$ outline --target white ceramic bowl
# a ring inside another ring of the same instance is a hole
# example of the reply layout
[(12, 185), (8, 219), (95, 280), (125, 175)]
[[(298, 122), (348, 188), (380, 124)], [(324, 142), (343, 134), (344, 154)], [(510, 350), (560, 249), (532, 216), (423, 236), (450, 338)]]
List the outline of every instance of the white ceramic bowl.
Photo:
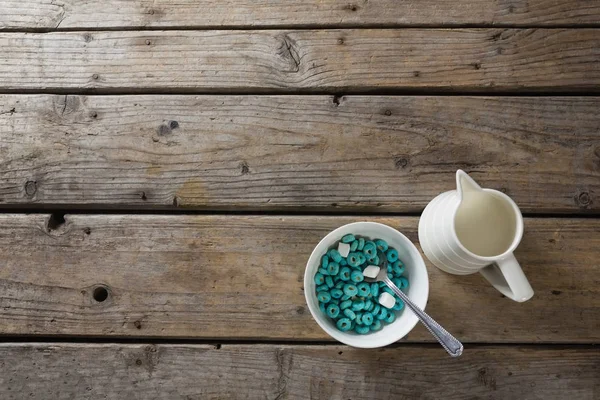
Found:
[(399, 340), (409, 333), (418, 321), (417, 317), (405, 307), (393, 323), (386, 325), (379, 331), (364, 335), (360, 335), (353, 332), (343, 332), (337, 329), (332, 320), (320, 311), (315, 291), (314, 276), (320, 265), (321, 257), (341, 239), (344, 235), (349, 233), (374, 239), (384, 239), (391, 246), (398, 250), (399, 257), (405, 265), (405, 275), (409, 281), (409, 286), (407, 294), (411, 300), (421, 308), (425, 308), (427, 302), (429, 289), (428, 275), (424, 261), (418, 250), (412, 242), (398, 231), (386, 225), (372, 222), (357, 222), (342, 226), (331, 232), (320, 241), (313, 251), (308, 261), (305, 272), (304, 279), (305, 296), (310, 311), (313, 317), (323, 330), (336, 340), (351, 346), (361, 348), (374, 348), (386, 346)]

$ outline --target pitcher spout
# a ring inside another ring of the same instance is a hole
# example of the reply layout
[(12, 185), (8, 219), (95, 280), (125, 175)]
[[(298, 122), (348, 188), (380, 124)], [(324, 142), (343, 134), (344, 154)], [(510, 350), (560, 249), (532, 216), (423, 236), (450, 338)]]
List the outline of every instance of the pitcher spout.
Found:
[(459, 195), (461, 200), (462, 200), (467, 193), (475, 191), (481, 191), (482, 189), (467, 173), (459, 169), (456, 174), (456, 181), (457, 191)]

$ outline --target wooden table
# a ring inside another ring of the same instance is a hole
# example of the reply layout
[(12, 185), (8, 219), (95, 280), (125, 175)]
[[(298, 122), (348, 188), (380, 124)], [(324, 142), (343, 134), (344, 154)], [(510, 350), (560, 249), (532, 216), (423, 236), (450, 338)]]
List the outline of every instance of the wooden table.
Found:
[[(0, 0), (0, 381), (0, 399), (443, 399), (600, 399), (600, 309), (600, 0), (404, 0), (181, 0), (106, 0)], [(425, 205), (439, 193), (453, 188), (456, 169), (466, 169), (482, 186), (500, 189), (516, 200), (525, 215), (526, 233), (516, 254), (536, 293), (533, 299), (520, 305), (505, 298), (478, 275), (462, 277), (445, 274), (428, 263), (431, 290), (427, 310), (466, 344), (462, 358), (450, 359), (420, 325), (398, 344), (377, 350), (352, 349), (332, 341), (314, 322), (305, 304), (302, 279), (306, 260), (321, 236), (344, 223), (361, 220), (378, 221), (398, 228), (417, 244), (417, 220)]]

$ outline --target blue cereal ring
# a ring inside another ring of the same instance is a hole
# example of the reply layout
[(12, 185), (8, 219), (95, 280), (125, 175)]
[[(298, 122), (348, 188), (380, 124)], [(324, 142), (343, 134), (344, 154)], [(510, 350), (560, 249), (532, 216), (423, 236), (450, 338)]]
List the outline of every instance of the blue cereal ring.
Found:
[(359, 265), (360, 265), (364, 264), (367, 260), (367, 259), (365, 255), (361, 253), (357, 253), (358, 255), (359, 261)]
[(332, 318), (336, 318), (339, 314), (340, 310), (338, 306), (338, 305), (330, 303), (331, 304), (328, 304), (326, 308), (327, 312), (326, 312), (329, 317)]
[(365, 302), (362, 300), (354, 300), (352, 304), (352, 310), (355, 311), (359, 311), (363, 310), (365, 306)]
[(357, 250), (358, 246), (358, 242), (359, 241), (355, 240), (351, 243), (350, 247), (350, 251), (353, 252), (355, 252)]
[(370, 284), (365, 282), (364, 282), (357, 284), (358, 295), (362, 297), (367, 297), (370, 293)]
[(326, 285), (330, 288), (333, 288), (334, 286), (333, 278), (331, 276), (327, 276), (326, 278), (325, 276), (325, 281)]
[(343, 313), (346, 317), (352, 321), (354, 321), (356, 319), (356, 315), (353, 311), (349, 309), (345, 309), (343, 312)]
[(334, 276), (338, 274), (340, 266), (337, 262), (330, 262), (327, 268), (329, 275)]
[(371, 259), (377, 255), (376, 246), (374, 242), (370, 241), (369, 241), (365, 243), (363, 250), (363, 252), (367, 258)]
[(351, 278), (352, 282), (359, 283), (363, 281), (364, 280), (364, 276), (362, 272), (360, 271), (354, 270), (356, 271), (352, 271), (351, 276)]
[(381, 329), (382, 325), (380, 320), (376, 319), (375, 318), (371, 326), (369, 327), (371, 331), (376, 331), (380, 329)]
[(372, 311), (374, 307), (374, 304), (372, 300), (366, 300), (365, 303), (365, 308), (363, 308), (367, 311)]
[(350, 300), (352, 296), (347, 296), (349, 295), (344, 294), (341, 299), (343, 301)]
[(345, 284), (344, 282), (340, 280), (341, 281), (336, 282), (334, 287), (338, 289), (342, 289), (344, 284)]
[(324, 277), (321, 273), (316, 273), (314, 279), (315, 284), (317, 285), (321, 285), (325, 282)]
[(349, 254), (347, 258), (348, 265), (349, 265), (352, 267), (356, 267), (360, 265), (360, 261), (359, 254), (354, 252)]
[(355, 321), (358, 325), (362, 325), (363, 324), (362, 319), (362, 315), (364, 314), (360, 313), (356, 313), (356, 317)]
[(329, 287), (326, 285), (324, 284), (316, 287), (316, 292), (320, 292), (323, 291), (327, 292), (329, 291)]
[(404, 273), (405, 267), (402, 261), (398, 260), (397, 261), (393, 263), (392, 267), (394, 274), (396, 274), (398, 276), (402, 275)]
[(329, 257), (327, 255), (323, 255), (322, 259), (321, 260), (321, 267), (326, 269), (329, 263)]
[(396, 301), (393, 307), (392, 306), (392, 310), (398, 311), (403, 309), (404, 307), (404, 303), (401, 299), (397, 298), (396, 297)]
[(335, 288), (330, 291), (330, 294), (333, 299), (340, 299), (343, 295), (343, 291), (339, 289)]
[(364, 238), (359, 238), (358, 241), (357, 249), (358, 251), (362, 251), (364, 248), (365, 242)]
[(364, 312), (362, 316), (362, 321), (363, 325), (370, 326), (373, 322), (373, 315), (369, 312)]
[(379, 266), (380, 262), (380, 260), (378, 256), (377, 255), (367, 260), (370, 265), (374, 265)]
[(388, 249), (388, 244), (385, 240), (381, 239), (376, 239), (375, 242), (377, 249), (383, 252), (386, 252)]
[(401, 279), (397, 278), (393, 278), (395, 279), (392, 279), (392, 281), (398, 288), (402, 288), (402, 283)]
[(331, 257), (333, 260), (334, 261), (339, 263), (341, 261), (342, 257), (340, 253), (335, 249), (331, 249), (328, 253), (329, 257)]
[(343, 290), (344, 294), (351, 297), (356, 295), (357, 293), (357, 288), (355, 285), (349, 284), (345, 284)]
[(399, 279), (401, 280), (402, 284), (402, 289), (408, 288), (409, 284), (409, 283), (408, 279), (404, 277), (400, 277)]
[(343, 256), (339, 263), (341, 267), (342, 266), (343, 268), (343, 266), (347, 266), (348, 265), (347, 262), (346, 258), (343, 258)]
[(332, 304), (334, 304), (339, 305), (340, 301), (341, 300), (332, 298), (329, 303)]
[(342, 303), (340, 305), (340, 309), (343, 310), (347, 309), (347, 308), (351, 307), (352, 303), (352, 301), (350, 300), (344, 300), (346, 301), (342, 301)]
[(375, 298), (378, 296), (379, 292), (379, 286), (377, 282), (375, 282), (370, 285), (370, 290), (371, 296)]
[(350, 280), (351, 272), (350, 268), (346, 267), (342, 267), (340, 270), (339, 274), (339, 278), (343, 281), (347, 281)]
[(344, 243), (350, 243), (354, 241), (355, 239), (354, 235), (352, 234), (346, 234), (348, 235), (344, 235), (341, 240), (343, 244)]
[(342, 318), (337, 321), (336, 325), (339, 330), (345, 332), (343, 331), (347, 331), (351, 329), (351, 320), (347, 318)]
[(362, 325), (364, 326), (357, 325), (356, 327), (355, 325), (354, 331), (359, 334), (367, 334), (370, 330), (371, 329), (367, 326)]
[(326, 312), (325, 303), (319, 303), (319, 306), (320, 310), (324, 313), (322, 314), (326, 314)]
[(393, 323), (395, 321), (396, 317), (394, 312), (389, 312), (387, 317), (383, 320), (387, 323)]
[(387, 309), (385, 307), (381, 307), (379, 314), (375, 315), (376, 318), (380, 320), (384, 320), (388, 315)]
[(392, 263), (397, 261), (398, 259), (398, 251), (395, 249), (392, 248), (387, 251), (386, 255), (388, 262)]
[(372, 315), (375, 316), (379, 314), (381, 307), (379, 304), (375, 304), (375, 305), (372, 311), (371, 312)]
[(331, 296), (329, 292), (325, 292), (323, 291), (317, 293), (317, 298), (319, 302), (323, 303), (327, 303), (331, 300)]
[(318, 273), (323, 274), (321, 275), (326, 276), (330, 274), (328, 272), (327, 269), (323, 268), (319, 268), (318, 271)]

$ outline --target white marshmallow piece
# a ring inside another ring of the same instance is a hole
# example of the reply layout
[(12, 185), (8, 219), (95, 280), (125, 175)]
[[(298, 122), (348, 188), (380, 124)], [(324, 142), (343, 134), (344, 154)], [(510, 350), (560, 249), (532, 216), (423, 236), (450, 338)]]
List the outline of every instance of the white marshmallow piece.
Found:
[(394, 297), (390, 294), (386, 292), (381, 293), (378, 300), (380, 304), (388, 309), (390, 309), (394, 306), (396, 301)]
[(342, 257), (347, 257), (350, 251), (350, 244), (340, 242), (338, 246), (338, 251)]
[(372, 278), (376, 278), (380, 271), (380, 267), (379, 267), (375, 265), (368, 265), (363, 271), (363, 276), (365, 277)]

